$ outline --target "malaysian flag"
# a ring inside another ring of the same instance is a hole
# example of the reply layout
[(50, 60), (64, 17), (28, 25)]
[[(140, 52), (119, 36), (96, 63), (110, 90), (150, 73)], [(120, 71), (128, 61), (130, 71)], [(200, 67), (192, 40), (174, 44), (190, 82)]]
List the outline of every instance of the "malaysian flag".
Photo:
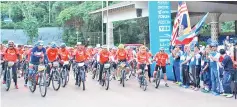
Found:
[(176, 40), (179, 35), (184, 35), (190, 33), (191, 29), (191, 27), (189, 15), (187, 7), (186, 2), (184, 2), (180, 1), (179, 3), (178, 1), (178, 11), (176, 15), (176, 17), (174, 21), (174, 24), (171, 38), (171, 42), (173, 46), (174, 46), (176, 43), (177, 45)]

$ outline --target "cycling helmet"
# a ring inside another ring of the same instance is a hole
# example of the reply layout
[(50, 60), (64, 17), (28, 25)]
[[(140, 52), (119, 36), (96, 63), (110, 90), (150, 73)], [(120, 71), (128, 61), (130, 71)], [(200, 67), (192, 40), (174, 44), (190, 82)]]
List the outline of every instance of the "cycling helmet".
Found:
[(51, 45), (52, 48), (56, 48), (57, 46), (55, 42), (52, 42)]
[(105, 45), (103, 45), (102, 48), (105, 49), (108, 47)]
[(43, 41), (37, 41), (35, 45), (36, 46), (43, 46)]
[(8, 41), (8, 45), (11, 44), (15, 45), (14, 44), (14, 41)]
[(124, 45), (122, 44), (121, 44), (117, 47), (120, 49), (124, 49)]
[(60, 46), (61, 48), (65, 48), (66, 46), (65, 42), (64, 44), (63, 42)]
[(146, 48), (143, 44), (142, 47), (141, 45), (139, 50), (143, 50), (142, 49), (146, 50)]

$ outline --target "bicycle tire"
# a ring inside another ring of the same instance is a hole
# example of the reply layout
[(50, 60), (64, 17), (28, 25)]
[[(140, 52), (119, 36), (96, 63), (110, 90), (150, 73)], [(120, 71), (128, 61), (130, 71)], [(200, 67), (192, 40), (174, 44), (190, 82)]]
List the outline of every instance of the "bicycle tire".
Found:
[(11, 84), (11, 75), (9, 69), (6, 74), (6, 91), (9, 91)]
[(125, 87), (125, 78), (126, 74), (125, 76), (125, 70), (123, 70), (122, 73), (122, 86)]
[[(47, 93), (47, 89), (46, 78), (44, 74), (41, 74), (39, 80), (39, 85), (40, 93), (42, 97), (45, 97)], [(43, 85), (41, 83), (43, 80)], [(43, 90), (42, 87), (43, 86), (44, 86)], [(41, 91), (44, 90), (44, 92)]]
[(32, 93), (34, 93), (36, 89), (36, 83), (35, 76), (33, 76), (31, 80), (30, 79), (31, 82), (31, 86), (30, 84), (29, 88)]
[(93, 70), (92, 73), (92, 79), (95, 79), (96, 73), (97, 72)]
[(78, 78), (77, 83), (78, 81), (78, 87), (80, 87), (81, 83), (81, 78), (80, 73), (77, 73)]
[(158, 88), (160, 83), (161, 77), (161, 71), (158, 71), (156, 76), (155, 83), (155, 88)]
[(143, 75), (143, 91), (146, 91), (147, 89), (147, 81)]
[(66, 86), (67, 78), (66, 70), (64, 68), (61, 72), (61, 77), (62, 87), (65, 87)]
[[(52, 86), (53, 86), (53, 88), (55, 91), (58, 91), (60, 89), (60, 85), (61, 85), (60, 76), (59, 73), (57, 71), (53, 71), (53, 74), (52, 74)], [(57, 84), (54, 83), (55, 80), (57, 80), (57, 83), (58, 83), (58, 87), (55, 86)], [(55, 78), (55, 77), (57, 77)], [(58, 78), (56, 79), (56, 78)]]
[(106, 73), (105, 80), (105, 84), (107, 80), (107, 84), (105, 86), (107, 87), (104, 89), (108, 90), (109, 88), (110, 76), (108, 70)]

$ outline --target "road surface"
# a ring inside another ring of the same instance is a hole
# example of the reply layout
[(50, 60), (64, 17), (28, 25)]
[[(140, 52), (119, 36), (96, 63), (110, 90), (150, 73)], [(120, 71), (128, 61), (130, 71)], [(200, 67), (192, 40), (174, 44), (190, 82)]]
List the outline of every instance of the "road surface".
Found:
[(59, 91), (54, 91), (51, 85), (48, 89), (47, 96), (43, 99), (40, 95), (38, 86), (35, 93), (31, 93), (27, 87), (26, 89), (23, 85), (24, 82), (22, 77), (19, 81), (19, 89), (14, 89), (13, 84), (8, 92), (5, 91), (2, 84), (1, 91), (1, 107), (79, 107), (77, 106), (84, 107), (233, 107), (237, 106), (237, 102), (234, 98), (228, 99), (224, 97), (220, 96), (214, 96), (210, 94), (205, 94), (201, 92), (195, 92), (190, 89), (186, 89), (179, 87), (173, 83), (169, 82), (170, 87), (165, 87), (163, 80), (159, 89), (155, 89), (153, 84), (149, 83), (148, 90), (144, 92), (139, 86), (135, 78), (133, 78), (126, 82), (124, 87), (121, 86), (118, 81), (113, 80), (110, 85), (110, 89), (106, 90), (95, 81), (90, 78), (92, 77), (88, 74), (86, 85), (86, 90), (84, 91), (80, 88), (74, 85), (75, 80), (71, 77), (68, 85), (64, 88), (60, 87)]

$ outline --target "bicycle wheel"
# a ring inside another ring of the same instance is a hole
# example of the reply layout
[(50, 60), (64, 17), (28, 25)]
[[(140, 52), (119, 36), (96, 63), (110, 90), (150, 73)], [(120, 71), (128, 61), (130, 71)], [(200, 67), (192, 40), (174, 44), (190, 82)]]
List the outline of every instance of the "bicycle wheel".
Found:
[(85, 89), (85, 71), (82, 71), (81, 74), (81, 80), (83, 87), (83, 92)]
[(32, 93), (34, 93), (36, 89), (36, 84), (35, 73), (29, 81), (30, 81), (30, 85), (29, 88)]
[(65, 87), (66, 86), (67, 78), (66, 70), (64, 68), (61, 72), (61, 77), (62, 87)]
[(147, 81), (143, 75), (142, 79), (143, 83), (142, 81), (143, 89), (145, 92), (147, 88)]
[(78, 69), (74, 69), (73, 72), (74, 79), (76, 80), (76, 75), (77, 77), (76, 70)]
[(93, 70), (92, 73), (92, 79), (95, 79), (96, 75), (96, 70)]
[(110, 73), (107, 71), (105, 76), (105, 80), (104, 80), (106, 84), (105, 83), (106, 88), (104, 89), (108, 90), (109, 88), (110, 77)]
[(7, 71), (6, 76), (6, 88), (5, 86), (7, 92), (8, 91), (9, 91), (11, 84), (11, 73), (10, 75), (11, 70), (10, 72), (11, 69)]
[(81, 83), (81, 77), (79, 73), (78, 76), (78, 81), (77, 79), (78, 83), (78, 87), (80, 87)]
[(47, 90), (46, 78), (44, 74), (42, 73), (41, 72), (39, 79), (39, 87), (41, 96), (44, 97), (46, 96)]
[(157, 71), (157, 74), (155, 80), (155, 88), (158, 88), (160, 83), (161, 77), (161, 71)]
[(53, 71), (52, 78), (52, 84), (55, 91), (58, 91), (60, 87), (61, 84), (59, 72), (55, 71)]
[(122, 84), (124, 88), (125, 86), (125, 80), (126, 76), (125, 71), (124, 69), (122, 72)]

